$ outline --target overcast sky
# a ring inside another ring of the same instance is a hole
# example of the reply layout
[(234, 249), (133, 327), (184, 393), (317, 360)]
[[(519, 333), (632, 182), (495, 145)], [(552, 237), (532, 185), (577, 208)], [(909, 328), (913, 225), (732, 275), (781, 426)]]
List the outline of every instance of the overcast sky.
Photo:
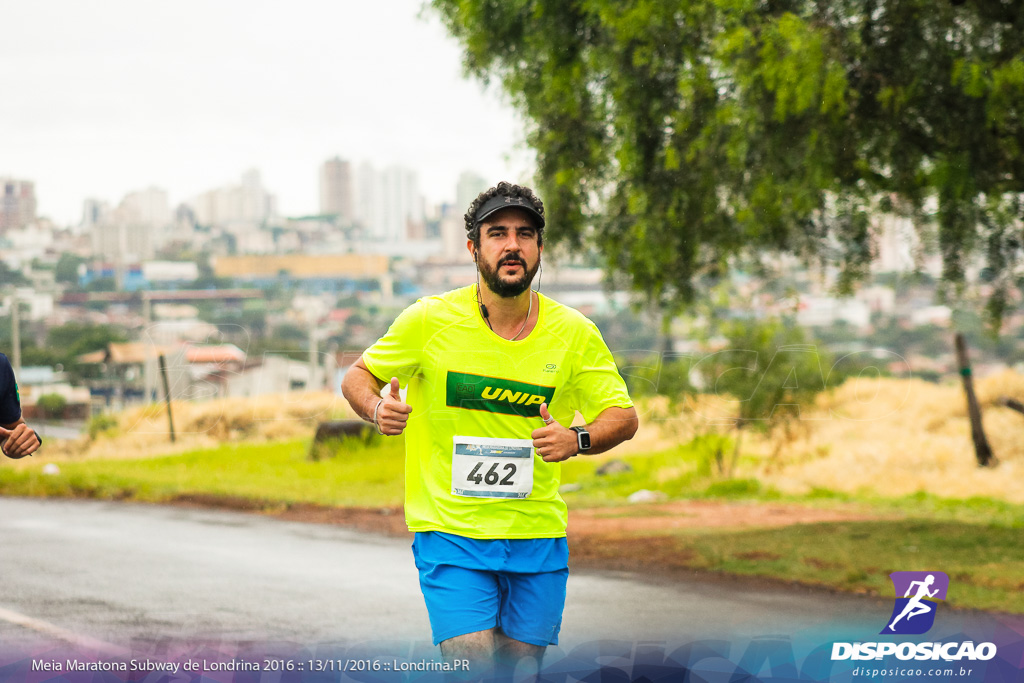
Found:
[(526, 180), (533, 158), (523, 143), (522, 123), (503, 94), (462, 77), (460, 49), (432, 10), (421, 11), (421, 0), (257, 2), (253, 0), (181, 0), (158, 2), (134, 0), (36, 0), (5, 3), (0, 11), (0, 175), (35, 181), (40, 214), (62, 223), (78, 223), (86, 196), (117, 203), (126, 192), (154, 185), (167, 189), (173, 206), (205, 190), (238, 181), (245, 168), (257, 167), (285, 216), (318, 211), (318, 165), (335, 155), (380, 166), (399, 163), (416, 169), (427, 201), (453, 200), (458, 173), (474, 169), (490, 179)]

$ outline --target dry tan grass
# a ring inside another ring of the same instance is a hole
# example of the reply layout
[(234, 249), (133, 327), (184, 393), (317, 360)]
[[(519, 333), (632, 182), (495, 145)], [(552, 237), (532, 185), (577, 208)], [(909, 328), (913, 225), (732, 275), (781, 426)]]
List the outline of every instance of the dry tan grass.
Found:
[(116, 416), (118, 428), (91, 441), (87, 436), (76, 441), (48, 443), (47, 458), (132, 458), (176, 453), (233, 441), (268, 441), (312, 436), (318, 422), (330, 419), (354, 418), (353, 413), (344, 399), (327, 393), (296, 393), (247, 399), (235, 398), (198, 403), (172, 402), (176, 436), (176, 443), (170, 444), (167, 414), (163, 405), (153, 405), (128, 410)]
[(977, 382), (976, 391), (979, 401), (984, 405), (993, 405), (999, 397), (1004, 397), (1012, 398), (1024, 402), (1024, 374), (1019, 373), (1012, 370), (1006, 370)]
[(757, 472), (765, 481), (787, 492), (802, 493), (816, 487), (852, 493), (864, 490), (890, 497), (924, 491), (945, 497), (987, 496), (1024, 504), (1024, 416), (993, 403), (1001, 395), (1021, 395), (1024, 390), (1024, 376), (1007, 372), (976, 383), (987, 437), (1000, 465), (994, 468), (979, 468), (976, 463), (963, 389), (959, 384), (935, 385), (921, 381), (886, 379), (850, 381), (821, 400), (815, 410), (806, 415), (807, 432), (784, 447), (776, 462), (763, 461)]

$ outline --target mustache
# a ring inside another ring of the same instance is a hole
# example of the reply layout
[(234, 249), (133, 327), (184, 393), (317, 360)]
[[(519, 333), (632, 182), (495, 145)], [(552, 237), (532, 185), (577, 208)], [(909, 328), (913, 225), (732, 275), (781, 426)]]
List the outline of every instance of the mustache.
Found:
[(517, 264), (525, 268), (525, 262), (521, 258), (514, 256), (509, 256), (499, 261), (498, 266), (499, 267), (510, 264)]

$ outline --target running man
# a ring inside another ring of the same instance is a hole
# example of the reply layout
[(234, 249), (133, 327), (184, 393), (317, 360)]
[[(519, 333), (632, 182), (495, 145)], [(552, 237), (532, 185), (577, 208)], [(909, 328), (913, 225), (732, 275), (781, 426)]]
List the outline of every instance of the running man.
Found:
[[(401, 313), (385, 335), (362, 355), (346, 375), (341, 389), (355, 411), (385, 435), (406, 434), (406, 521), (415, 536), (413, 551), (434, 637), (446, 660), (462, 659), (511, 665), (530, 657), (538, 668), (546, 646), (558, 643), (569, 563), (566, 539), (567, 509), (559, 494), (560, 463), (577, 455), (602, 453), (633, 437), (639, 423), (624, 383), (596, 326), (581, 314), (530, 289), (541, 263), (545, 223), (543, 204), (529, 188), (503, 182), (476, 197), (465, 216), (467, 247), (479, 271), (477, 284), (420, 300)], [(586, 423), (570, 427), (578, 409)]]
[(892, 632), (897, 622), (905, 616), (908, 620), (915, 616), (928, 613), (934, 608), (930, 604), (922, 602), (924, 597), (933, 597), (940, 591), (937, 587), (933, 592), (927, 589), (934, 583), (935, 579), (934, 575), (930, 574), (922, 581), (915, 581), (910, 583), (904, 597), (910, 597), (911, 592), (917, 587), (917, 592), (908, 602), (902, 611), (893, 621), (888, 627)]
[(0, 449), (8, 458), (17, 459), (30, 455), (38, 449), (41, 444), (38, 434), (27, 425), (22, 418), (19, 392), (12, 366), (5, 354), (0, 353)]

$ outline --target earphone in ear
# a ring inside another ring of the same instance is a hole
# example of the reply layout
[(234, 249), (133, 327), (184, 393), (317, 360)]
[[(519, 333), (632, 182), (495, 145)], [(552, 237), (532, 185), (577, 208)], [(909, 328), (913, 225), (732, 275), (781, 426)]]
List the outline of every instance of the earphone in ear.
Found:
[[(482, 316), (489, 327), (491, 327), (489, 320), (489, 312), (486, 306), (483, 304), (480, 293), (480, 273), (478, 265), (477, 267), (477, 300)], [(473, 254), (474, 262), (477, 262), (477, 251), (474, 249)]]

